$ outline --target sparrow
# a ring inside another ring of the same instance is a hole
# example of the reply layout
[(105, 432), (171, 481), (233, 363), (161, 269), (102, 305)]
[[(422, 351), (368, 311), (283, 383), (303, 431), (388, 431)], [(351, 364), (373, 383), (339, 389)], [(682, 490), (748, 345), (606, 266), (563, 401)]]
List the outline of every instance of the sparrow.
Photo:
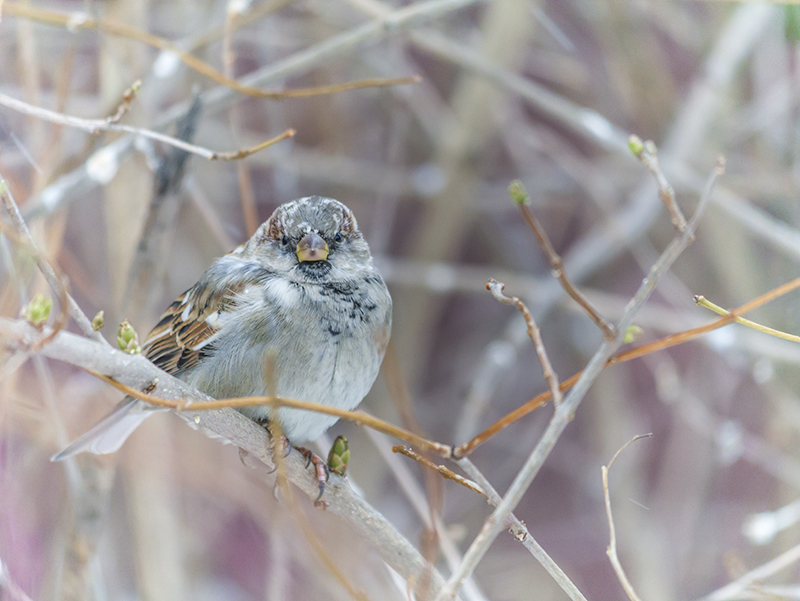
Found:
[[(392, 300), (384, 281), (374, 266), (370, 251), (351, 210), (337, 200), (313, 195), (280, 205), (245, 244), (214, 262), (191, 288), (179, 296), (166, 310), (142, 346), (142, 353), (155, 365), (216, 399), (269, 395), (311, 401), (347, 410), (355, 409), (369, 391), (377, 375), (391, 331)], [(85, 450), (100, 454), (117, 451), (131, 432), (153, 411), (153, 407), (129, 397), (110, 415), (51, 459), (61, 460)], [(245, 407), (239, 410), (256, 421), (275, 420), (287, 439), (295, 444), (315, 440), (339, 419), (335, 417), (293, 408)]]

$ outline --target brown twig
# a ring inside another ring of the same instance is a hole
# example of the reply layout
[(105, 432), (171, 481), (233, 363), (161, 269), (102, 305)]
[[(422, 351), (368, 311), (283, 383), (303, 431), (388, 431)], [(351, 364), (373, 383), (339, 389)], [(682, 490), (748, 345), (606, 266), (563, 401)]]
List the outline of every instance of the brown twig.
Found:
[[(295, 501), (292, 489), (289, 485), (289, 481), (282, 451), (273, 452), (273, 457), (277, 473), (276, 482), (285, 498), (285, 504), (296, 525), (300, 527), (307, 541), (322, 562), (337, 582), (357, 601), (369, 601), (366, 595), (354, 587), (347, 579), (331, 556), (323, 546), (306, 516)], [(264, 373), (265, 381), (270, 382), (270, 395), (275, 396), (274, 381), (275, 354), (270, 353), (264, 363)], [(273, 444), (277, 441), (288, 442), (282, 431), (279, 420), (271, 419), (268, 423), (268, 427)], [(327, 503), (318, 498), (313, 505), (318, 508), (323, 509), (327, 507)]]
[[(736, 318), (796, 289), (800, 288), (800, 277), (779, 286), (735, 309), (727, 316), (705, 325), (667, 336), (637, 348), (626, 351), (609, 360), (608, 366), (619, 364), (659, 351), (667, 349), (687, 342), (734, 322)], [(453, 450), (453, 457), (465, 457), (486, 441), (519, 419), (545, 404), (553, 397), (549, 391), (538, 395), (496, 422), (466, 443), (458, 446)], [(561, 383), (559, 388), (562, 393), (571, 388), (579, 378), (583, 372), (578, 372)]]
[(550, 388), (551, 396), (555, 406), (560, 405), (562, 398), (558, 378), (549, 359), (542, 339), (540, 330), (526, 305), (516, 296), (511, 297), (505, 296), (503, 292), (505, 285), (491, 278), (486, 286), (496, 300), (504, 304), (514, 306), (521, 312), (526, 323), (528, 336), (533, 343), (540, 361), (544, 375)]
[(654, 177), (658, 190), (659, 197), (669, 212), (673, 224), (679, 233), (684, 233), (687, 223), (685, 218), (677, 203), (674, 190), (667, 180), (660, 167), (657, 155), (657, 148), (653, 140), (642, 141), (637, 135), (630, 135), (628, 142), (630, 150)]
[[(40, 351), (41, 355), (84, 369), (103, 372), (140, 388), (155, 389), (156, 394), (171, 399), (195, 399), (195, 408), (210, 398), (185, 383), (161, 371), (143, 357), (130, 355), (63, 330), (54, 340)], [(407, 580), (416, 579), (429, 569), (432, 576), (432, 591), (440, 590), (444, 583), (438, 570), (429, 568), (420, 553), (379, 513), (353, 492), (344, 479), (334, 474), (326, 486), (327, 513), (337, 515), (347, 522), (356, 533), (370, 544), (391, 567)], [(273, 465), (272, 445), (265, 429), (235, 410), (224, 409), (213, 412), (175, 412), (192, 427), (215, 439), (221, 439), (242, 448), (249, 454), (267, 465)], [(283, 459), (289, 480), (313, 500), (318, 494), (318, 483), (306, 467), (306, 462), (299, 452), (293, 450)], [(25, 321), (0, 318), (0, 336), (9, 339), (21, 337), (24, 345), (36, 336), (36, 330)]]
[(527, 194), (521, 182), (515, 180), (509, 187), (509, 192), (513, 200), (518, 206), (526, 222), (532, 231), (540, 248), (545, 255), (551, 267), (553, 276), (558, 280), (565, 292), (583, 308), (591, 319), (600, 329), (605, 340), (612, 341), (617, 337), (613, 327), (603, 319), (599, 313), (582, 293), (572, 285), (565, 273), (562, 260), (552, 245), (544, 229), (540, 224), (528, 206), (530, 202)]
[[(391, 398), (404, 427), (418, 436), (425, 438), (426, 434), (417, 417), (412, 396), (403, 373), (395, 344), (390, 340), (387, 347), (381, 369)], [(435, 526), (436, 522), (441, 522), (441, 516), (443, 500), (443, 486), (441, 480), (435, 476), (434, 472), (426, 470), (425, 473), (428, 519), (423, 537), (422, 552), (427, 561), (433, 566), (437, 562), (439, 532)], [(430, 585), (430, 574), (424, 573), (415, 586), (415, 593), (421, 599), (427, 598)]]
[(349, 411), (313, 402), (270, 396), (237, 397), (226, 399), (197, 402), (180, 399), (172, 400), (145, 393), (100, 373), (87, 369), (88, 373), (136, 399), (144, 401), (152, 405), (171, 409), (178, 412), (191, 411), (210, 411), (225, 408), (235, 408), (255, 406), (286, 407), (321, 413), (350, 421), (358, 425), (363, 425), (428, 451), (434, 452), (444, 457), (451, 457), (452, 447), (438, 442), (427, 440), (413, 433), (361, 411)]
[(483, 496), (488, 498), (486, 494), (478, 484), (456, 473), (442, 465), (438, 465), (404, 445), (396, 445), (392, 447), (392, 452), (401, 454), (416, 461), (425, 467), (437, 472), (444, 478), (455, 482)]
[(243, 158), (294, 135), (296, 130), (291, 129), (252, 148), (229, 152), (218, 152), (183, 141), (151, 130), (129, 126), (109, 121), (108, 119), (86, 119), (67, 115), (32, 105), (0, 93), (0, 105), (50, 122), (75, 128), (94, 134), (105, 131), (123, 132), (141, 136), (162, 142), (200, 156), (209, 160), (235, 160)]
[(69, 30), (98, 30), (104, 33), (138, 41), (172, 54), (187, 66), (218, 84), (225, 86), (244, 95), (277, 100), (292, 98), (325, 95), (358, 89), (420, 83), (423, 79), (418, 75), (387, 79), (377, 78), (316, 87), (275, 91), (264, 90), (243, 84), (231, 78), (169, 41), (144, 31), (103, 18), (97, 20), (86, 13), (75, 13), (68, 15), (7, 1), (5, 13), (49, 25), (65, 27)]
[(284, 140), (292, 137), (296, 135), (296, 129), (288, 129), (282, 133), (253, 147), (230, 152), (213, 152), (209, 159), (214, 160), (229, 161), (241, 159), (256, 153), (266, 148)]
[(618, 578), (623, 588), (631, 601), (641, 601), (632, 586), (626, 575), (618, 557), (616, 543), (616, 533), (611, 509), (609, 488), (608, 483), (608, 471), (620, 453), (629, 446), (636, 441), (643, 438), (651, 437), (652, 433), (635, 436), (618, 450), (614, 455), (608, 465), (601, 466), (601, 471), (606, 511), (610, 534), (610, 540), (607, 550), (607, 554)]

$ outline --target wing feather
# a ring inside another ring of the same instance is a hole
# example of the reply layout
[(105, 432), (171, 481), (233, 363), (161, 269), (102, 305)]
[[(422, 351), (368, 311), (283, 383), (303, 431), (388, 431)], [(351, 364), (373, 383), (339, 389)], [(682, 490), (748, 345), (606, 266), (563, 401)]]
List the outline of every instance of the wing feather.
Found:
[(235, 260), (238, 265), (227, 265), (234, 273), (225, 273), (224, 277), (216, 279), (223, 285), (213, 286), (205, 277), (192, 288), (180, 295), (166, 310), (157, 324), (148, 336), (143, 347), (143, 354), (160, 368), (169, 373), (175, 375), (198, 364), (212, 349), (212, 337), (219, 331), (220, 315), (235, 308), (237, 295), (248, 285), (272, 274), (259, 265), (239, 260)]

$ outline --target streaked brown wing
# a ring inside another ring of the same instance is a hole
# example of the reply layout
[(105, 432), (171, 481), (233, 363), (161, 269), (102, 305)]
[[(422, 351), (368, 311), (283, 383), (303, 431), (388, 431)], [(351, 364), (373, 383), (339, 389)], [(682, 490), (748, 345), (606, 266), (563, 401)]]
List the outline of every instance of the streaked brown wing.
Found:
[(174, 375), (196, 365), (209, 350), (202, 344), (218, 331), (218, 315), (233, 305), (235, 295), (243, 288), (244, 284), (216, 290), (199, 283), (177, 298), (163, 314), (160, 321), (149, 334), (143, 348), (144, 355), (162, 370)]

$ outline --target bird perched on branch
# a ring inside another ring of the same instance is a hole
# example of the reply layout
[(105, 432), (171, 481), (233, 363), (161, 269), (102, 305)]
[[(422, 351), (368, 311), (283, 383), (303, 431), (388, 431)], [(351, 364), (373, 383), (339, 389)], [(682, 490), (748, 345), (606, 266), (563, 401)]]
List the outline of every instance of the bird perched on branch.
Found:
[[(390, 335), (392, 301), (384, 281), (374, 267), (370, 251), (352, 212), (344, 204), (329, 198), (313, 196), (282, 204), (247, 242), (229, 254), (216, 260), (193, 286), (170, 305), (143, 345), (143, 354), (157, 366), (215, 398), (272, 395), (316, 402), (344, 409), (354, 409), (369, 391), (376, 377)], [(52, 458), (57, 461), (86, 450), (101, 454), (116, 451), (140, 422), (152, 412), (150, 406), (129, 397), (111, 415)], [(314, 440), (337, 421), (336, 417), (291, 408), (274, 409), (262, 406), (242, 408), (241, 412), (257, 420), (276, 419), (284, 435), (295, 444)]]

